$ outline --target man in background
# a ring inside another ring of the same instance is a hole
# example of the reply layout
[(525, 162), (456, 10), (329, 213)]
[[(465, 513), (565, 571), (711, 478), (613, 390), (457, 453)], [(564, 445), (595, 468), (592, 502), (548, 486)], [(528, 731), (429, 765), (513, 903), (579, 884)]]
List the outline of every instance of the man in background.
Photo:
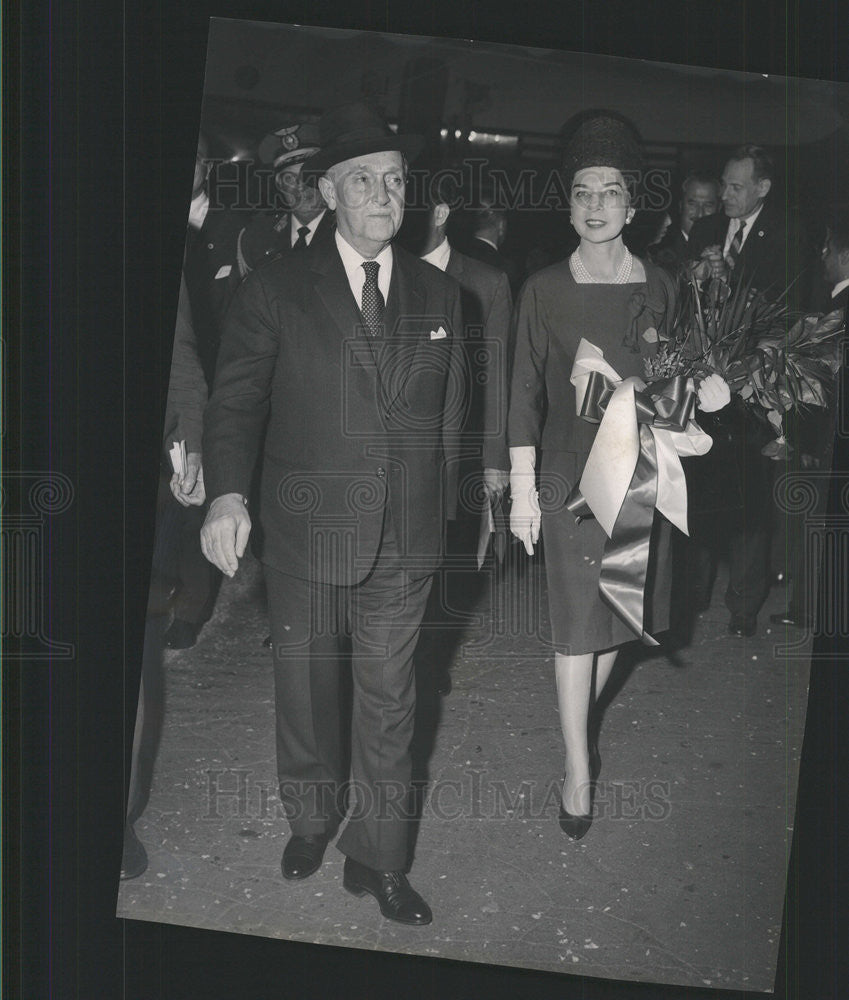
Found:
[(679, 215), (678, 224), (672, 224), (661, 240), (650, 248), (649, 255), (654, 262), (668, 270), (673, 275), (677, 275), (688, 258), (688, 243), (691, 230), (695, 222), (702, 218), (716, 213), (720, 206), (720, 185), (718, 180), (706, 172), (692, 172), (682, 183), (680, 200), (678, 204)]
[[(446, 625), (460, 601), (449, 596), (448, 580), (462, 580), (461, 569), (474, 569), (481, 517), (480, 500), (488, 504), (498, 501), (509, 483), (509, 456), (506, 440), (506, 423), (510, 326), (513, 301), (506, 273), (460, 252), (450, 244), (446, 233), (450, 215), (461, 204), (461, 191), (450, 174), (437, 174), (427, 186), (428, 216), (424, 243), (419, 252), (420, 258), (456, 279), (460, 283), (463, 320), (463, 342), (471, 384), (469, 415), (464, 429), (460, 500), (457, 520), (449, 525), (448, 561), (443, 576), (437, 575), (426, 617)], [(439, 642), (449, 636), (446, 628), (424, 629), (416, 660), (428, 663), (439, 694), (449, 694), (451, 687), (448, 665), (450, 654)], [(462, 589), (462, 603), (467, 604), (474, 596), (474, 587), (465, 580)]]
[(301, 174), (304, 162), (319, 150), (318, 126), (310, 123), (283, 127), (271, 135), (260, 146), (260, 156), (272, 155), (275, 198), (283, 207), (256, 215), (245, 229), (241, 238), (241, 249), (248, 269), (253, 269), (272, 259), (305, 249), (316, 239), (328, 238), (333, 232), (333, 213), (329, 212), (314, 177), (308, 179)]

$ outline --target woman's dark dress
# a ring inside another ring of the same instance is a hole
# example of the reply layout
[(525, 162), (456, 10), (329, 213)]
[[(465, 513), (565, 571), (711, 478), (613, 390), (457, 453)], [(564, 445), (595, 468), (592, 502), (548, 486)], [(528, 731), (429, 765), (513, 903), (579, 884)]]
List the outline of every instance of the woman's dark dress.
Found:
[[(516, 311), (516, 341), (508, 425), (510, 447), (534, 445), (541, 451), (540, 474), (541, 533), (544, 541), (551, 623), (556, 651), (569, 655), (605, 650), (635, 638), (634, 634), (614, 613), (598, 593), (600, 566), (606, 535), (594, 518), (578, 523), (564, 504), (570, 489), (579, 481), (598, 426), (576, 416), (576, 394), (569, 379), (579, 342), (583, 337), (602, 351), (605, 359), (621, 377), (645, 376), (643, 358), (656, 353), (656, 336), (649, 331), (665, 334), (667, 320), (673, 313), (674, 287), (664, 271), (645, 261), (646, 282), (623, 284), (577, 284), (566, 259), (531, 276), (521, 292)], [(652, 633), (668, 628), (671, 565), (669, 555), (671, 525), (656, 514), (646, 594), (646, 630)]]

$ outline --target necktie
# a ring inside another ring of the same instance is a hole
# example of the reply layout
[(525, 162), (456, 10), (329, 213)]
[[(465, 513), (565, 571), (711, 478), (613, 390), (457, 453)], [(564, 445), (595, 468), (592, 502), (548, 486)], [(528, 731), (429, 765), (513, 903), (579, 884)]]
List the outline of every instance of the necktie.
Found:
[(361, 310), (364, 321), (371, 335), (376, 337), (380, 334), (383, 320), (385, 303), (379, 287), (377, 278), (380, 265), (375, 261), (364, 261), (362, 265), (366, 275), (362, 293), (362, 306)]
[(727, 257), (729, 266), (732, 268), (735, 266), (741, 250), (743, 242), (744, 231), (746, 226), (746, 221), (742, 221), (739, 226), (730, 244)]
[(309, 232), (309, 226), (301, 226), (298, 230), (298, 235), (297, 239), (293, 245), (293, 250), (304, 250), (308, 245), (306, 239), (306, 237)]

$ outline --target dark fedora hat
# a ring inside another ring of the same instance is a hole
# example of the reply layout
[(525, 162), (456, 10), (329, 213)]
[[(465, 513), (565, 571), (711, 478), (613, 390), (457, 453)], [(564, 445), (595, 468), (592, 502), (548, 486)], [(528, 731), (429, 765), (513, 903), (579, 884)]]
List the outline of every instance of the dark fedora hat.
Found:
[(304, 163), (303, 172), (312, 174), (323, 173), (333, 165), (358, 156), (385, 151), (400, 151), (408, 160), (412, 160), (420, 151), (424, 141), (422, 136), (409, 134), (403, 135), (396, 134), (371, 107), (362, 102), (354, 102), (328, 110), (319, 121), (320, 150), (315, 153)]

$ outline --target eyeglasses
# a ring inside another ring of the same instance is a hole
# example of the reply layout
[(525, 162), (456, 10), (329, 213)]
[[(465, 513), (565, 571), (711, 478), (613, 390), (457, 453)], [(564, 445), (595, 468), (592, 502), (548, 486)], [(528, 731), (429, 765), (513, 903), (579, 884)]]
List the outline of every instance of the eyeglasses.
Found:
[(626, 203), (628, 193), (620, 189), (610, 188), (599, 191), (593, 191), (583, 188), (571, 191), (571, 199), (583, 208), (593, 208), (597, 200), (600, 207), (605, 208), (623, 207)]

